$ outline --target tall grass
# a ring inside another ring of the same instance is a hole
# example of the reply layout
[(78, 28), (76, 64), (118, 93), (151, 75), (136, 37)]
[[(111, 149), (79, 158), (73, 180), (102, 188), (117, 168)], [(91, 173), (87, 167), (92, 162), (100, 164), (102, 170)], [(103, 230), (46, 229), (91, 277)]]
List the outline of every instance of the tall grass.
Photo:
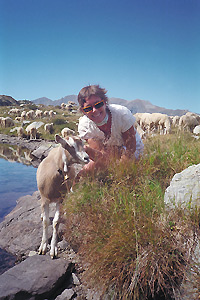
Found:
[(185, 273), (195, 240), (195, 235), (199, 229), (200, 214), (198, 209), (186, 213), (177, 209), (166, 213), (163, 200), (165, 190), (174, 174), (181, 171), (189, 166), (200, 162), (200, 142), (193, 139), (188, 135), (181, 136), (171, 135), (151, 138), (145, 142), (145, 152), (142, 159), (138, 162), (130, 161), (126, 164), (112, 161), (106, 171), (98, 173), (93, 177), (84, 178), (75, 188), (74, 192), (67, 196), (64, 206), (66, 218), (66, 236), (70, 243), (80, 254), (84, 263), (88, 266), (86, 274), (91, 284), (103, 286), (110, 299), (173, 299), (175, 288), (178, 288)]

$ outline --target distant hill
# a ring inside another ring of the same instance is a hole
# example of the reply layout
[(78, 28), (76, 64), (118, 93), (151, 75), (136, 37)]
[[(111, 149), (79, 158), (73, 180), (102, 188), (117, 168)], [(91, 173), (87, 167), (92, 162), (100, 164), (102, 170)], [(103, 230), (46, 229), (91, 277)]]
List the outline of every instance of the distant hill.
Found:
[[(184, 110), (178, 109), (177, 110), (169, 109), (153, 105), (151, 102), (144, 100), (137, 99), (133, 100), (127, 100), (119, 98), (109, 98), (110, 103), (123, 105), (130, 109), (130, 111), (134, 114), (138, 112), (142, 112), (141, 113), (145, 112), (152, 113), (156, 112), (163, 113), (172, 116), (178, 115), (179, 117), (189, 111), (188, 110)], [(61, 105), (61, 103), (68, 103), (68, 101), (72, 101), (78, 105), (77, 96), (78, 95), (69, 95), (57, 100), (52, 100), (48, 98), (44, 97), (33, 100), (32, 102), (37, 105), (40, 104), (46, 105), (46, 106), (50, 105), (54, 106)], [(18, 105), (22, 102), (21, 101), (17, 101), (13, 98), (11, 96), (1, 95), (0, 96), (0, 106), (11, 105)]]
[(176, 116), (174, 115), (180, 116), (188, 112), (188, 110), (184, 110), (176, 109), (178, 110), (168, 109), (154, 105), (150, 102), (145, 100), (135, 99), (137, 100), (126, 100), (118, 98), (110, 98), (110, 103), (114, 103), (123, 105), (127, 107), (133, 114), (138, 113), (148, 112), (149, 113), (153, 113), (157, 112), (169, 115), (170, 116)]
[(32, 102), (35, 104), (52, 105), (54, 106), (61, 105), (61, 103), (68, 103), (68, 101), (70, 101), (74, 102), (78, 104), (77, 97), (76, 95), (69, 95), (57, 100), (52, 100), (48, 98), (44, 97), (33, 100)]
[[(151, 104), (151, 102), (144, 100), (137, 99), (135, 100), (131, 100), (131, 101), (119, 98), (109, 98), (110, 103), (123, 105), (130, 109), (130, 111), (134, 114), (138, 112), (150, 112), (148, 113), (158, 112), (173, 116), (173, 115), (177, 115), (180, 116), (186, 113), (189, 110), (181, 110), (177, 109), (177, 110), (168, 109)], [(33, 103), (38, 104), (51, 105), (55, 105), (53, 106), (59, 105), (62, 103), (68, 103), (68, 101), (72, 101), (78, 104), (77, 97), (76, 95), (68, 95), (70, 96), (65, 96), (65, 97), (54, 101), (45, 97), (34, 100), (33, 99)]]
[(0, 95), (0, 106), (12, 106), (10, 105), (18, 106), (20, 105), (18, 101), (17, 102), (14, 98), (10, 97), (12, 96)]

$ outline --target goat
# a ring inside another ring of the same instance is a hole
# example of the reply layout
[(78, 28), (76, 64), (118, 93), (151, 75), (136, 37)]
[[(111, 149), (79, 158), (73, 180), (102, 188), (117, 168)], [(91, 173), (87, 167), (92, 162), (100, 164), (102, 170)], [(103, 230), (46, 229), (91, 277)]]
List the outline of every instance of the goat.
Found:
[(53, 221), (53, 233), (51, 242), (50, 253), (51, 258), (57, 257), (57, 235), (59, 223), (60, 207), (62, 200), (62, 192), (69, 192), (72, 186), (73, 181), (75, 177), (75, 169), (73, 166), (74, 163), (85, 164), (89, 162), (89, 158), (88, 154), (84, 151), (83, 141), (79, 137), (75, 136), (64, 139), (58, 135), (55, 135), (55, 139), (57, 143), (60, 143), (59, 147), (54, 148), (50, 151), (48, 155), (40, 164), (37, 171), (37, 181), (38, 189), (40, 193), (41, 197), (41, 204), (43, 227), (43, 233), (42, 240), (41, 244), (39, 248), (39, 254), (44, 254), (47, 252), (48, 236), (49, 212), (49, 204), (55, 201), (56, 205), (56, 210), (55, 215)]

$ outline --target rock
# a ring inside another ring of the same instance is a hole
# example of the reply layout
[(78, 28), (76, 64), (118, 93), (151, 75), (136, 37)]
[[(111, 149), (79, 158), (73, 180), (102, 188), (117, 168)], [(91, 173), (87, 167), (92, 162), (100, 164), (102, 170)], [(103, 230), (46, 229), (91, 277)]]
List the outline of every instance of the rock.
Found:
[(193, 129), (193, 133), (197, 135), (200, 134), (200, 125), (198, 125)]
[(80, 282), (77, 276), (75, 275), (77, 274), (72, 273), (72, 278), (74, 286), (75, 285), (80, 285)]
[(41, 161), (46, 157), (47, 157), (47, 156), (51, 149), (52, 149), (55, 147), (51, 144), (48, 144), (44, 145), (38, 146), (40, 147), (30, 153), (32, 154), (32, 155)]
[(68, 300), (72, 299), (72, 298), (75, 294), (74, 290), (72, 289), (67, 289), (65, 290), (64, 290), (62, 294), (57, 297), (56, 300)]
[(180, 173), (175, 174), (171, 181), (170, 186), (166, 189), (164, 199), (165, 204), (170, 208), (177, 207), (177, 206), (183, 209), (186, 208), (191, 208), (200, 207), (200, 164), (196, 165), (191, 166), (184, 170)]
[[(40, 202), (40, 195), (38, 191), (35, 191), (32, 196), (30, 195), (24, 196), (19, 199), (15, 208), (5, 217), (4, 221), (0, 223), (0, 248), (4, 249), (10, 253), (19, 257), (28, 256), (31, 251), (37, 251), (39, 247), (42, 237), (42, 228)], [(50, 205), (50, 219), (52, 219), (54, 215), (55, 211), (55, 204)], [(52, 228), (48, 230), (50, 235), (52, 232)], [(60, 233), (62, 230), (62, 223), (60, 226)], [(49, 226), (52, 227), (51, 223)]]
[[(172, 209), (178, 207), (182, 209), (186, 212), (186, 209), (191, 209), (200, 208), (200, 164), (196, 165), (193, 165), (184, 170), (180, 173), (174, 175), (171, 182), (169, 187), (165, 191), (164, 201), (168, 209)], [(195, 253), (191, 253), (191, 263), (192, 267), (189, 267), (180, 288), (179, 293), (176, 298), (178, 300), (188, 300), (199, 299), (200, 295), (197, 289), (198, 284), (200, 277), (200, 242), (198, 239), (195, 247), (194, 252)]]
[(36, 255), (26, 259), (26, 260), (7, 271), (4, 274), (0, 275), (0, 300), (19, 299), (48, 299), (49, 297), (54, 298), (63, 290), (67, 287), (68, 281), (71, 275), (71, 267), (68, 261), (60, 258), (60, 259), (53, 260), (48, 256), (42, 256)]

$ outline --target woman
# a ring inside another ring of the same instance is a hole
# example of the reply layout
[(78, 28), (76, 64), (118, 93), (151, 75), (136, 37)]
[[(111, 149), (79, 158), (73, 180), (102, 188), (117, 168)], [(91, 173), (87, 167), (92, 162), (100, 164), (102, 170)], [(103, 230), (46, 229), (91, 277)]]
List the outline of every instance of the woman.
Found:
[(84, 166), (82, 173), (85, 173), (102, 168), (106, 165), (111, 155), (117, 156), (121, 161), (133, 158), (138, 159), (142, 153), (144, 146), (140, 137), (134, 126), (135, 118), (130, 111), (124, 106), (112, 104), (108, 105), (108, 99), (106, 95), (106, 90), (97, 85), (90, 85), (81, 89), (78, 96), (78, 101), (80, 106), (80, 110), (83, 112), (84, 116), (79, 119), (78, 131), (81, 138), (87, 140), (89, 147), (86, 147), (86, 151), (89, 155), (91, 160), (88, 164)]

